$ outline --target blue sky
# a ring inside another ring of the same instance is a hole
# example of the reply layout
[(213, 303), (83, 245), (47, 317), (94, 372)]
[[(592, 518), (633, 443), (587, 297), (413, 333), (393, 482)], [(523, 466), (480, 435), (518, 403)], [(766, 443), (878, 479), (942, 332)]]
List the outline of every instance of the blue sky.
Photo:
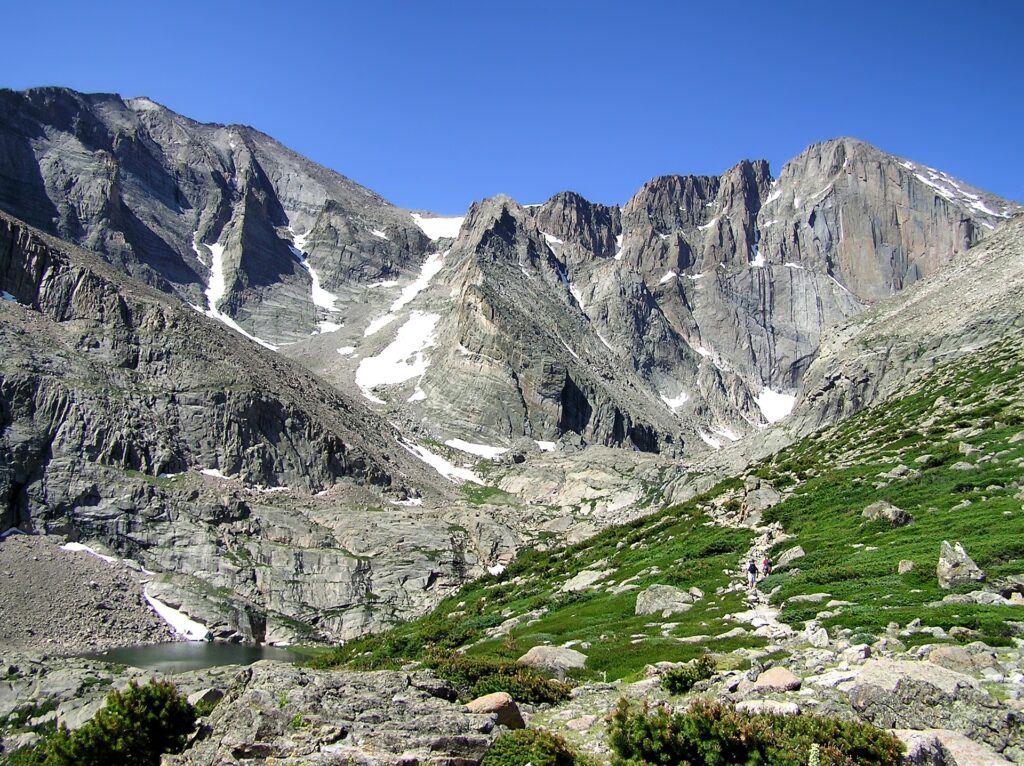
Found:
[(1024, 201), (1024, 154), (1021, 150), (1024, 80), (1020, 36), (1024, 23), (1024, 3), (991, 1), (863, 2), (557, 2), (233, 2), (11, 2), (4, 10), (4, 45), (0, 47), (0, 85), (17, 89), (45, 84), (150, 97), (196, 120), (250, 124), (405, 207), (460, 213), (475, 199), (503, 192), (529, 204), (569, 188), (599, 202), (623, 203), (650, 177), (670, 173), (718, 174), (742, 158), (767, 158), (777, 176), (782, 164), (815, 141), (846, 134), (943, 170), (998, 194)]

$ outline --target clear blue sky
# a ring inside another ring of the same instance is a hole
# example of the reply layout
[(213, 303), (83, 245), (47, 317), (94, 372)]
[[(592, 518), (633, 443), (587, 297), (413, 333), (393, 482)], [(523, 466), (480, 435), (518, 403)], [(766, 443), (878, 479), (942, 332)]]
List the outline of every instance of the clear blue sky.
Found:
[(1020, 0), (803, 2), (713, 0), (665, 2), (444, 2), (310, 2), (52, 2), (11, 0), (4, 9), (4, 41), (0, 49), (0, 85), (17, 89), (48, 84), (150, 97), (197, 120), (249, 124), (404, 206), (459, 214), (474, 200), (500, 192), (529, 203), (571, 188), (598, 202), (623, 202), (652, 176), (670, 173), (720, 173), (742, 158), (767, 158), (776, 176), (784, 162), (815, 141), (846, 134), (949, 172), (1002, 196), (1024, 201), (1024, 63), (1024, 4)]

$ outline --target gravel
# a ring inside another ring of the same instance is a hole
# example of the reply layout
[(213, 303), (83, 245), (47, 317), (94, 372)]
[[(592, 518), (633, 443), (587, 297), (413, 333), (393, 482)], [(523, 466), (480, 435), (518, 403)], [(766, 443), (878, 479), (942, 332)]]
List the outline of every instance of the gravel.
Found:
[(0, 648), (40, 650), (67, 653), (98, 651), (118, 646), (176, 640), (173, 632), (148, 606), (143, 597), (143, 587), (148, 578), (119, 562), (109, 563), (86, 552), (68, 552), (59, 547), (63, 539), (47, 536), (12, 535), (0, 541)]

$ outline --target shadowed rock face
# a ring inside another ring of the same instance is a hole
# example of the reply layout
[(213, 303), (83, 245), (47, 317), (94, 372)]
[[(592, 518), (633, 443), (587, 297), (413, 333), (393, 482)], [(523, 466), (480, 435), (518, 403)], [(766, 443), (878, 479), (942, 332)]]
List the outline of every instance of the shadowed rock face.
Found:
[(256, 345), (166, 295), (131, 281), (91, 254), (60, 243), (5, 216), (0, 216), (0, 288), (16, 299), (0, 301), (0, 493), (0, 529), (19, 528), (103, 541), (120, 555), (131, 557), (171, 579), (151, 585), (158, 597), (209, 625), (216, 636), (284, 640), (300, 635), (346, 638), (423, 611), (499, 555), (510, 556), (517, 537), (495, 520), (464, 521), (455, 510), (426, 518), (401, 508), (364, 510), (431, 489), (436, 481), (397, 444), (398, 432), (364, 407), (323, 384), (299, 366)]
[(407, 215), (364, 188), (305, 159), (249, 127), (198, 124), (143, 98), (125, 100), (110, 94), (85, 95), (58, 88), (41, 88), (22, 92), (0, 91), (0, 153), (5, 171), (0, 175), (0, 209), (53, 234), (94, 251), (123, 270), (190, 303), (206, 307), (212, 268), (210, 244), (222, 244), (226, 292), (217, 306), (253, 334), (271, 342), (287, 342), (310, 336), (320, 320), (343, 321), (343, 317), (313, 301), (311, 275), (289, 248), (297, 235), (305, 235), (303, 249), (323, 288), (337, 292), (361, 282), (394, 277), (424, 254), (428, 241)]

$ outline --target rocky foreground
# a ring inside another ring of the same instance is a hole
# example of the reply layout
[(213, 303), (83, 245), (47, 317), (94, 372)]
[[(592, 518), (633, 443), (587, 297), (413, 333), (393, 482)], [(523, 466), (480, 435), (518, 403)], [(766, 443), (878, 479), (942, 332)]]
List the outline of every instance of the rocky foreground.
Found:
[(143, 596), (144, 583), (149, 579), (143, 572), (118, 561), (108, 561), (86, 552), (65, 550), (60, 547), (64, 541), (55, 537), (12, 534), (0, 541), (0, 646), (5, 650), (29, 649), (64, 654), (97, 651), (128, 644), (151, 643), (176, 640), (173, 631), (147, 604)]

